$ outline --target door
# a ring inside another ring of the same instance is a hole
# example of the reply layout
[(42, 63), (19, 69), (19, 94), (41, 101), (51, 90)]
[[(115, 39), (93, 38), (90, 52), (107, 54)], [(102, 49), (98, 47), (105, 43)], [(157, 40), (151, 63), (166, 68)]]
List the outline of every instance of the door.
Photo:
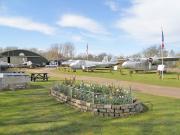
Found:
[(8, 57), (7, 60), (8, 63), (12, 62), (10, 61), (10, 57)]

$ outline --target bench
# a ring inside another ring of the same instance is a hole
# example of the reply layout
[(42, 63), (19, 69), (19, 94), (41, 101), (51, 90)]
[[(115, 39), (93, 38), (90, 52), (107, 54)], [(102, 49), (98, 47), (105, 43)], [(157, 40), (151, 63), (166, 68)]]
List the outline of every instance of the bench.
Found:
[(34, 82), (37, 80), (49, 81), (48, 80), (48, 73), (31, 73), (31, 81), (35, 81)]

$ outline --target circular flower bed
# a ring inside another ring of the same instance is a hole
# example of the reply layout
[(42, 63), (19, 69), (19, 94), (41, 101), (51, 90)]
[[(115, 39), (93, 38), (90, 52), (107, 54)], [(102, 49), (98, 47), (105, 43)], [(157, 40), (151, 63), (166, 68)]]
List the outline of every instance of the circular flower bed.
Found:
[(111, 85), (106, 85), (108, 86), (103, 85), (91, 84), (86, 84), (82, 82), (80, 83), (76, 83), (75, 80), (69, 80), (65, 79), (63, 82), (54, 84), (51, 90), (51, 95), (55, 96), (58, 100), (62, 102), (66, 102), (84, 111), (92, 111), (96, 114), (104, 116), (111, 116), (118, 117), (125, 116), (138, 113), (143, 111), (143, 105), (134, 98), (132, 94), (132, 90), (130, 88), (129, 90), (118, 87), (116, 88), (115, 86)]

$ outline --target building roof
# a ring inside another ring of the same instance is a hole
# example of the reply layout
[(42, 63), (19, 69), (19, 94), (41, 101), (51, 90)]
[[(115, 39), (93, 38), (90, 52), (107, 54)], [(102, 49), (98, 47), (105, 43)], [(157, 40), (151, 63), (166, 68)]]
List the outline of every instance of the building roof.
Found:
[(41, 65), (45, 65), (41, 63), (48, 63), (48, 60), (46, 58), (39, 54), (32, 51), (21, 49), (16, 49), (18, 50), (13, 50), (7, 51), (0, 53), (0, 56), (3, 57), (20, 57), (24, 58), (23, 57), (27, 58), (27, 60), (32, 62), (34, 64), (39, 65), (37, 64)]

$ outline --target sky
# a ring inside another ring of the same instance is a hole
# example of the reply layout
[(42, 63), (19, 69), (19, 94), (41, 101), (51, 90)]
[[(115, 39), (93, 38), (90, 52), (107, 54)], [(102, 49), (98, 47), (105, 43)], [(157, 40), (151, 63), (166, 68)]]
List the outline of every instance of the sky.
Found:
[(139, 52), (148, 47), (154, 45), (161, 45), (161, 34), (162, 28), (164, 33), (165, 47), (168, 51), (172, 49), (176, 52), (180, 52), (180, 2), (179, 0), (0, 0), (0, 47), (16, 46), (20, 48), (37, 48), (43, 50), (47, 50), (52, 44), (61, 43), (72, 42), (76, 49), (76, 54), (81, 53), (85, 53), (87, 44), (89, 49), (89, 53), (96, 54), (104, 52), (117, 56), (122, 55), (127, 56)]

